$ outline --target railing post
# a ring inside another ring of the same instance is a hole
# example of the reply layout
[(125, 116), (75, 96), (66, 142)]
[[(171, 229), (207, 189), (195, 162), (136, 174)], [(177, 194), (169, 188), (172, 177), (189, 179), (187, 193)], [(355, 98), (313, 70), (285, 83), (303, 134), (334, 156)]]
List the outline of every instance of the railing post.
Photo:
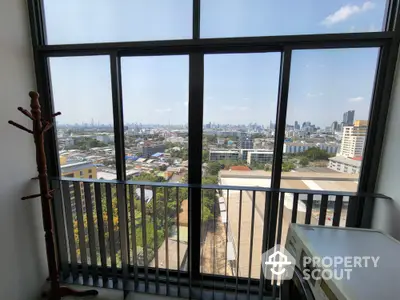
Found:
[(366, 197), (364, 204), (364, 205), (361, 218), (361, 222), (360, 227), (363, 228), (371, 228), (372, 219), (373, 217), (373, 213), (375, 202), (375, 198), (373, 197)]
[(126, 290), (127, 283), (128, 277), (128, 265), (129, 263), (128, 258), (129, 244), (128, 240), (127, 223), (128, 218), (126, 197), (125, 184), (116, 184), (117, 194), (117, 203), (118, 211), (119, 227), (120, 235), (121, 257), (121, 261), (123, 280), (123, 288), (125, 292)]
[(68, 251), (67, 253), (68, 245), (66, 238), (66, 234), (67, 230), (65, 222), (64, 203), (61, 191), (61, 186), (60, 181), (56, 180), (52, 180), (52, 188), (55, 190), (54, 195), (54, 201), (53, 201), (55, 229), (56, 242), (58, 255), (58, 260), (59, 268), (62, 273), (63, 279), (66, 279), (70, 274), (69, 270)]
[(357, 213), (359, 208), (359, 204), (360, 202), (358, 197), (355, 197), (353, 196), (349, 198), (349, 202), (347, 210), (346, 225), (346, 227), (358, 227), (357, 224)]

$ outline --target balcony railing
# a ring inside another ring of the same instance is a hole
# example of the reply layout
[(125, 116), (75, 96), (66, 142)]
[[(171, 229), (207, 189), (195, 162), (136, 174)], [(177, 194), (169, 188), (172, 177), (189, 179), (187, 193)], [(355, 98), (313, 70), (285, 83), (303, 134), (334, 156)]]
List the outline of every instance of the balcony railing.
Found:
[[(276, 190), (261, 187), (211, 186), (200, 186), (184, 184), (105, 181), (65, 178), (51, 182), (57, 191), (54, 203), (56, 234), (59, 248), (60, 276), (66, 282), (120, 289), (127, 291), (140, 291), (166, 295), (187, 297), (194, 295), (206, 297), (207, 293), (217, 294), (244, 295), (253, 298), (262, 298), (271, 294), (271, 283), (262, 279), (261, 255), (272, 245), (285, 243), (288, 226), (292, 222), (330, 226), (356, 226), (357, 203), (366, 199), (387, 197), (380, 195), (361, 195), (354, 193), (284, 189)], [(189, 211), (189, 201), (198, 201), (191, 198), (193, 189), (201, 189), (201, 212)], [(201, 213), (201, 224), (199, 232), (194, 232), (190, 221), (191, 215)], [(200, 239), (201, 257), (191, 257), (191, 247), (193, 239)], [(194, 260), (199, 260), (200, 275), (195, 278), (192, 266)], [(275, 207), (278, 214), (269, 214)]]

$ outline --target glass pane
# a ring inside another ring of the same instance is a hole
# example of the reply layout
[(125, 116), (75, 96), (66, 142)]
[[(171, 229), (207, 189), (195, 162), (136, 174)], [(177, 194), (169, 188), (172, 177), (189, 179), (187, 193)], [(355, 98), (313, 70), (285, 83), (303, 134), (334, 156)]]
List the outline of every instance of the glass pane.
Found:
[(386, 1), (382, 0), (373, 1), (357, 0), (350, 1), (344, 0), (331, 1), (309, 0), (302, 1), (282, 0), (267, 1), (263, 0), (201, 0), (201, 37), (235, 37), (281, 35), (358, 32), (381, 31), (385, 12)]
[[(273, 154), (274, 137), (278, 86), (280, 66), (280, 53), (261, 53), (259, 54), (240, 54), (206, 55), (204, 61), (204, 103), (203, 162), (205, 166), (203, 180), (204, 184), (216, 183), (218, 173), (222, 184), (231, 185), (270, 187), (270, 173)], [(232, 178), (233, 171), (240, 173), (244, 170), (254, 170), (250, 174), (254, 174), (254, 178), (240, 179)], [(229, 179), (224, 178), (224, 174), (229, 175)]]
[[(275, 125), (281, 53), (254, 53), (252, 54), (228, 54), (206, 55), (204, 59), (204, 118), (203, 141), (203, 184), (216, 184), (240, 186), (255, 186), (270, 187)], [(242, 277), (260, 278), (260, 259), (265, 199), (265, 193), (246, 191), (241, 192), (232, 190), (202, 189), (202, 243), (201, 272), (222, 275), (238, 275)], [(252, 205), (255, 205), (254, 221), (252, 222)], [(255, 227), (253, 237), (251, 235), (251, 227)], [(249, 265), (250, 253), (252, 257), (252, 265)], [(240, 196), (242, 196), (242, 206), (240, 206)]]
[[(322, 191), (334, 191), (353, 192), (357, 190), (368, 126), (369, 114), (379, 51), (376, 47), (363, 49), (302, 50), (293, 52), (290, 80), (288, 106), (283, 158), (281, 188)], [(314, 195), (314, 203), (312, 213), (311, 223), (318, 223), (321, 199), (321, 195)], [(329, 196), (326, 223), (331, 225), (334, 211), (335, 196)], [(306, 195), (301, 195), (299, 203), (299, 211), (306, 212)], [(342, 217), (340, 224), (344, 224), (347, 209), (348, 197), (344, 197)], [(292, 203), (292, 195), (286, 195), (285, 199), (288, 203)]]
[(54, 102), (54, 110), (62, 113), (57, 119), (57, 135), (62, 176), (111, 180), (116, 178), (115, 154), (111, 87), (110, 64), (108, 56), (91, 56), (89, 57), (71, 57), (49, 58), (51, 81), (51, 86)]
[(123, 109), (125, 129), (126, 165), (127, 178), (140, 181), (181, 182), (187, 181), (188, 154), (188, 109), (189, 63), (188, 56), (153, 56), (149, 57), (132, 57), (122, 58), (122, 88), (124, 105)]
[(105, 42), (139, 41), (154, 40), (179, 39), (192, 38), (192, 0), (124, 0), (120, 1), (102, 0), (87, 0), (83, 1), (77, 0), (63, 1), (45, 0), (44, 5), (46, 25), (47, 43), (52, 44), (88, 43)]
[[(189, 76), (189, 56), (152, 56), (150, 57), (124, 57), (121, 61), (124, 122), (125, 130), (126, 173), (128, 180), (147, 182), (187, 182), (188, 158), (188, 98)], [(143, 192), (148, 210), (146, 217), (147, 242), (142, 241), (143, 216), (139, 213), (136, 219), (137, 225), (141, 225), (136, 230), (136, 244), (140, 252), (142, 247), (147, 247), (147, 259), (151, 267), (156, 266), (156, 254), (158, 261), (157, 267), (162, 268), (188, 270), (185, 261), (188, 244), (187, 214), (188, 200), (188, 190), (183, 188), (152, 188), (148, 186), (135, 186), (135, 212), (141, 212), (141, 206), (140, 199)]]

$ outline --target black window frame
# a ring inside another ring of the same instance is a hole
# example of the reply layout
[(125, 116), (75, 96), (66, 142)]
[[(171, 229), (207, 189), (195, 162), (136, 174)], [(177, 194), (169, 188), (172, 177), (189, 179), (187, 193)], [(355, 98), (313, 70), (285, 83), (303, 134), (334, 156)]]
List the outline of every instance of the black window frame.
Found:
[[(192, 39), (176, 40), (54, 45), (47, 45), (44, 17), (43, 3), (39, 0), (28, 0), (33, 54), (35, 66), (36, 82), (44, 115), (54, 114), (48, 58), (53, 57), (107, 55), (110, 57), (110, 67), (114, 121), (114, 128), (117, 174), (117, 180), (124, 181), (126, 177), (125, 170), (124, 136), (121, 77), (121, 56), (189, 55), (189, 172), (188, 180), (190, 185), (199, 187), (192, 189), (189, 203), (191, 244), (189, 245), (191, 261), (190, 270), (193, 278), (200, 277), (200, 226), (201, 220), (200, 213), (203, 118), (204, 68), (204, 54), (277, 52), (281, 52), (281, 65), (276, 120), (276, 128), (271, 185), (271, 189), (276, 190), (280, 189), (282, 162), (292, 51), (311, 49), (356, 48), (380, 47), (370, 112), (369, 123), (358, 188), (358, 193), (374, 193), (375, 189), (392, 87), (397, 59), (400, 38), (399, 5), (400, 0), (388, 0), (383, 31), (377, 32), (345, 33), (223, 38), (200, 38), (200, 0), (193, 0)], [(48, 133), (46, 140), (46, 153), (48, 160), (48, 172), (51, 177), (57, 178), (61, 176), (56, 133), (56, 125)], [(351, 225), (361, 227), (369, 227), (371, 223), (374, 199), (363, 199), (353, 202), (349, 210), (356, 212)], [(263, 243), (263, 251), (274, 245), (278, 204), (278, 192), (269, 204), (268, 238)]]

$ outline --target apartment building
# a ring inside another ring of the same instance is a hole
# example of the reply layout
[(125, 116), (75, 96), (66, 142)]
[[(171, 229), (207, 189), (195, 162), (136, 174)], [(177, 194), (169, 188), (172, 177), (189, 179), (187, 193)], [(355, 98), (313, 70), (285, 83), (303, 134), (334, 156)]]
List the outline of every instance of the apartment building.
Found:
[(283, 152), (284, 153), (300, 153), (306, 151), (310, 148), (316, 145), (314, 145), (302, 143), (294, 143), (288, 142), (290, 143), (284, 143)]
[(253, 142), (253, 140), (251, 136), (246, 136), (246, 135), (242, 133), (239, 138), (239, 140), (237, 145), (238, 149), (252, 149), (254, 147)]
[(262, 152), (258, 151), (256, 152), (249, 152), (247, 158), (247, 162), (250, 166), (253, 163), (271, 163), (273, 159), (273, 151), (264, 151)]
[(303, 143), (285, 142), (284, 144), (283, 153), (299, 153), (304, 152), (310, 149), (311, 148), (318, 148), (327, 152), (331, 154), (333, 154), (337, 153), (339, 149), (339, 145), (335, 143), (330, 144), (326, 143)]
[(230, 160), (238, 160), (240, 152), (237, 150), (210, 150), (209, 155), (209, 161)]
[(356, 120), (353, 126), (343, 126), (342, 135), (342, 139), (341, 146), (339, 154), (340, 156), (349, 157), (355, 157), (362, 156), (364, 148), (367, 133), (368, 125), (368, 120)]

